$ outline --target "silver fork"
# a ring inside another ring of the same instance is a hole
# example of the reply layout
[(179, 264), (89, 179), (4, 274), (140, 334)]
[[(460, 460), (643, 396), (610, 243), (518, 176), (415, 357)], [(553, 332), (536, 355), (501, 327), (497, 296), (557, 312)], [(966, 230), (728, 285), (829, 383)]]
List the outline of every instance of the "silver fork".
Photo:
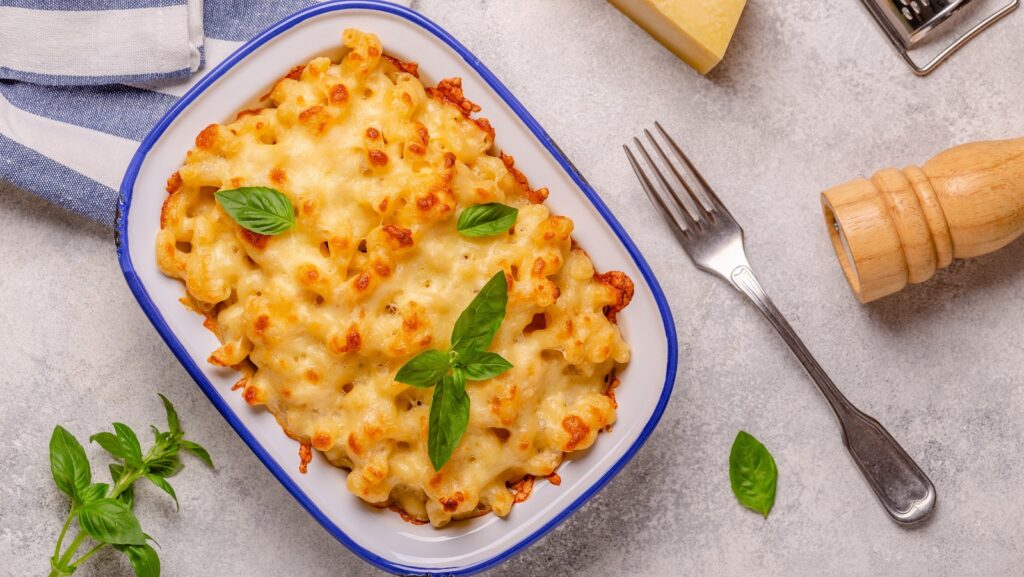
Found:
[[(830, 404), (841, 426), (843, 442), (866, 480), (890, 516), (898, 523), (911, 524), (926, 519), (936, 504), (935, 488), (929, 478), (883, 426), (873, 418), (859, 410), (841, 393), (772, 302), (754, 275), (745, 253), (743, 231), (734, 218), (673, 139), (655, 122), (656, 129), (675, 157), (675, 163), (647, 129), (644, 134), (667, 172), (658, 166), (640, 140), (634, 137), (633, 143), (650, 168), (649, 173), (643, 169), (628, 146), (623, 147), (630, 163), (648, 196), (670, 225), (679, 242), (698, 268), (720, 277), (749, 298), (790, 347)], [(659, 185), (652, 184), (651, 172)]]

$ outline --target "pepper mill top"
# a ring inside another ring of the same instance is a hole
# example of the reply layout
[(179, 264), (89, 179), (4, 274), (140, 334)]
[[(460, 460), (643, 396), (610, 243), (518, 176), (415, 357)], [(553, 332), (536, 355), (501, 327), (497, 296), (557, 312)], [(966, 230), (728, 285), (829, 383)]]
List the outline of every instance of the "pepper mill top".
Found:
[(859, 300), (866, 303), (902, 290), (907, 284), (925, 282), (939, 269), (948, 266), (954, 258), (971, 258), (1002, 248), (1024, 233), (1024, 138), (1012, 140), (979, 142), (960, 145), (936, 155), (921, 167), (911, 166), (900, 170), (889, 168), (878, 171), (869, 179), (857, 179), (824, 191), (821, 196), (824, 215), (836, 253), (846, 277)]

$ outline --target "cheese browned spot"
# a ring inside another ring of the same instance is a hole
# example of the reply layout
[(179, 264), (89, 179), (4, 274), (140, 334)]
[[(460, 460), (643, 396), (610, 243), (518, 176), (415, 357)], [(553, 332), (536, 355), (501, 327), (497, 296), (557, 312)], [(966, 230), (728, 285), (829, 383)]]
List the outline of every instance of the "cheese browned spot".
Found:
[(575, 450), (588, 436), (590, 432), (590, 426), (578, 416), (574, 415), (570, 415), (562, 421), (562, 427), (569, 435), (569, 439), (565, 445), (565, 450), (570, 451)]
[(309, 444), (303, 443), (299, 443), (299, 456), (300, 460), (299, 469), (300, 473), (306, 474), (308, 470), (308, 465), (312, 459), (312, 453)]
[(182, 184), (182, 180), (180, 174), (176, 171), (167, 179), (166, 186), (166, 191), (170, 194), (172, 194), (178, 190)]
[[(633, 288), (623, 273), (598, 273), (586, 253), (572, 242), (572, 220), (552, 214), (543, 202), (547, 189), (534, 189), (510, 155), (494, 153), (495, 132), (455, 78), (425, 88), (414, 65), (385, 56), (376, 36), (349, 29), (343, 37), (347, 51), (339, 63), (319, 57), (279, 79), (260, 108), (242, 112), (233, 122), (206, 127), (168, 185), (156, 247), (160, 270), (183, 281), (190, 303), (222, 342), (209, 362), (245, 371), (236, 385), (253, 410), (269, 410), (300, 445), (300, 467), (306, 467), (315, 449), (334, 465), (348, 469), (347, 488), (366, 503), (399, 510), (407, 520), (438, 525), (491, 512), (501, 516), (530, 495), (535, 477), (555, 483), (564, 452), (588, 449), (616, 416), (610, 375), (629, 361), (629, 349), (613, 319), (628, 302)], [(397, 369), (426, 348), (447, 346), (456, 319), (490, 277), (503, 271), (508, 285), (507, 313), (490, 347), (514, 366), (496, 378), (466, 384), (472, 410), (465, 435), (441, 471), (434, 471), (426, 450), (432, 390), (396, 383)], [(266, 185), (282, 192), (297, 210), (295, 226), (271, 238), (239, 227), (215, 201), (217, 190)], [(506, 235), (466, 238), (455, 229), (458, 215), (468, 207), (489, 202), (503, 203), (519, 210), (515, 226)]]
[(339, 84), (330, 88), (329, 95), (329, 101), (333, 104), (343, 104), (349, 100), (349, 94), (345, 84)]
[(240, 229), (240, 233), (243, 239), (252, 247), (257, 250), (261, 250), (265, 248), (270, 237), (262, 234), (253, 232), (246, 229)]
[(628, 276), (619, 271), (611, 271), (603, 274), (596, 274), (595, 278), (599, 283), (604, 284), (611, 288), (615, 291), (614, 302), (606, 307), (605, 312), (611, 322), (615, 322), (617, 313), (623, 309), (631, 302), (634, 292), (634, 283)]
[(212, 124), (202, 130), (197, 136), (195, 140), (195, 146), (199, 149), (205, 149), (212, 148), (216, 141), (220, 125)]

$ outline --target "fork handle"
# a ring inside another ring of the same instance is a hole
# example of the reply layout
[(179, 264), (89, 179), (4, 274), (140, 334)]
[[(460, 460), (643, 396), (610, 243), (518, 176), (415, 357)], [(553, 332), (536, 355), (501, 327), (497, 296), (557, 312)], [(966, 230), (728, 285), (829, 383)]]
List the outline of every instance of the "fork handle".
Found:
[(844, 444), (871, 488), (890, 516), (898, 523), (909, 524), (921, 521), (929, 515), (936, 503), (936, 491), (929, 478), (884, 427), (875, 419), (856, 408), (839, 390), (814, 358), (764, 290), (748, 264), (735, 267), (728, 279), (734, 287), (749, 298), (790, 347), (830, 404), (841, 426)]

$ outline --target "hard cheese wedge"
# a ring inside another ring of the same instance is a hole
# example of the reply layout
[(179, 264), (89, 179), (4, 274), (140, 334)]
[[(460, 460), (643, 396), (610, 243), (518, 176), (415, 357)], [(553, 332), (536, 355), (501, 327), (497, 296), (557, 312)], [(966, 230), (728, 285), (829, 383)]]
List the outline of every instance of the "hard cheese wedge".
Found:
[(700, 73), (705, 74), (720, 62), (726, 51), (747, 0), (608, 0), (617, 8)]

